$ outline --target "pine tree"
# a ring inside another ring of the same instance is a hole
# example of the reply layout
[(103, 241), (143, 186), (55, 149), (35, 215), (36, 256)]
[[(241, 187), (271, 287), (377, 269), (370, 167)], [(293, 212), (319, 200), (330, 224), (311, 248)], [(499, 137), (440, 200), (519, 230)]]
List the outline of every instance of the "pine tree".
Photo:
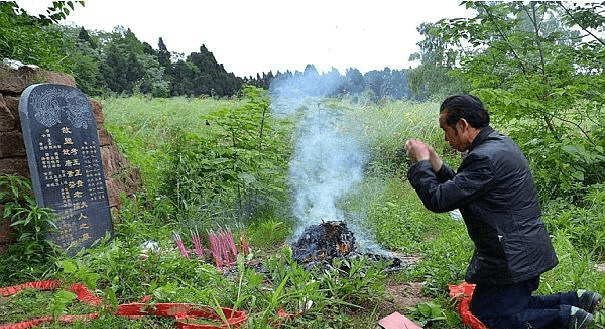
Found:
[(170, 53), (164, 43), (162, 37), (159, 37), (158, 44), (158, 50), (156, 54), (158, 61), (160, 65), (161, 66), (167, 69), (171, 68)]

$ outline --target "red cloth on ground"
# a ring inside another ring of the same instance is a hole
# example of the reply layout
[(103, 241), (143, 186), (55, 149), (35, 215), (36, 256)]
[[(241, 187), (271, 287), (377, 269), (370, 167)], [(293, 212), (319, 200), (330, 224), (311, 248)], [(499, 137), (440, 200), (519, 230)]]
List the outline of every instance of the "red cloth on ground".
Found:
[(472, 328), (473, 329), (489, 329), (478, 319), (471, 313), (470, 308), (470, 303), (475, 286), (476, 285), (463, 282), (462, 284), (458, 285), (450, 285), (449, 288), (450, 291), (449, 296), (455, 298), (459, 301), (457, 309), (460, 316), (463, 324)]

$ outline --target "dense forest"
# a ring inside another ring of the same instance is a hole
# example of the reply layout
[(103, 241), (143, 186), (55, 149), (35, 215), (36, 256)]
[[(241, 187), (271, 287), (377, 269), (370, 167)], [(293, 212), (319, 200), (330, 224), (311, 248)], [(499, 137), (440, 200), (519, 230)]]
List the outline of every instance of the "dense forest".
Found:
[[(392, 71), (386, 67), (383, 71), (372, 71), (364, 74), (353, 68), (349, 69), (344, 77), (336, 69), (321, 75), (312, 64), (308, 65), (304, 72), (263, 72), (247, 77), (238, 77), (226, 70), (205, 45), (201, 45), (199, 51), (187, 54), (170, 51), (160, 36), (156, 48), (146, 42), (141, 42), (129, 27), (118, 26), (112, 31), (92, 31), (82, 27), (58, 25), (51, 19), (45, 16), (41, 18), (31, 16), (14, 2), (1, 2), (0, 9), (4, 18), (1, 22), (3, 41), (0, 45), (0, 57), (18, 60), (26, 64), (33, 64), (48, 69), (63, 71), (73, 75), (79, 88), (88, 95), (115, 94), (119, 95), (146, 94), (156, 97), (187, 96), (198, 96), (227, 97), (236, 95), (245, 83), (267, 89), (274, 79), (282, 80), (301, 76), (333, 81), (339, 84), (330, 94), (360, 94), (367, 90), (374, 97), (388, 97), (399, 99), (411, 97), (404, 71)], [(64, 5), (59, 4), (51, 8), (62, 14), (74, 2), (68, 2)], [(63, 18), (55, 15), (55, 19)]]

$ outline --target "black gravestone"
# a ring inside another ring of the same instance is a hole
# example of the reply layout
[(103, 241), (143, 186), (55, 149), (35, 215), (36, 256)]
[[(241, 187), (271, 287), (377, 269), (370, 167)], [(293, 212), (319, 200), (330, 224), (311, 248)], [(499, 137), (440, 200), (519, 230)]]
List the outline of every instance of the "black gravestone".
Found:
[(48, 232), (47, 236), (61, 247), (66, 248), (73, 244), (70, 253), (89, 247), (97, 240), (104, 237), (107, 233), (112, 234), (112, 224), (104, 173), (94, 114), (86, 95), (77, 89), (69, 86), (56, 84), (37, 84), (29, 87), (22, 93), (19, 105), (20, 119), (26, 148), (28, 163), (37, 205), (54, 209), (61, 218), (56, 223), (57, 228)]

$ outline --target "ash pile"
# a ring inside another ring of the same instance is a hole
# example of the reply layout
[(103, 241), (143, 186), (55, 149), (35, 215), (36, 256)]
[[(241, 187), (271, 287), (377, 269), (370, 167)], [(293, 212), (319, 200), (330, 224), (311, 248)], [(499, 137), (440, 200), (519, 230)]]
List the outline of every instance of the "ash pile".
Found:
[(300, 264), (304, 264), (308, 269), (322, 263), (330, 268), (333, 258), (340, 258), (351, 259), (364, 256), (375, 261), (392, 261), (384, 271), (397, 271), (410, 264), (402, 257), (396, 257), (393, 253), (379, 252), (362, 251), (358, 250), (353, 232), (350, 231), (344, 221), (325, 221), (320, 224), (310, 226), (304, 231), (299, 240), (291, 245), (294, 259)]

